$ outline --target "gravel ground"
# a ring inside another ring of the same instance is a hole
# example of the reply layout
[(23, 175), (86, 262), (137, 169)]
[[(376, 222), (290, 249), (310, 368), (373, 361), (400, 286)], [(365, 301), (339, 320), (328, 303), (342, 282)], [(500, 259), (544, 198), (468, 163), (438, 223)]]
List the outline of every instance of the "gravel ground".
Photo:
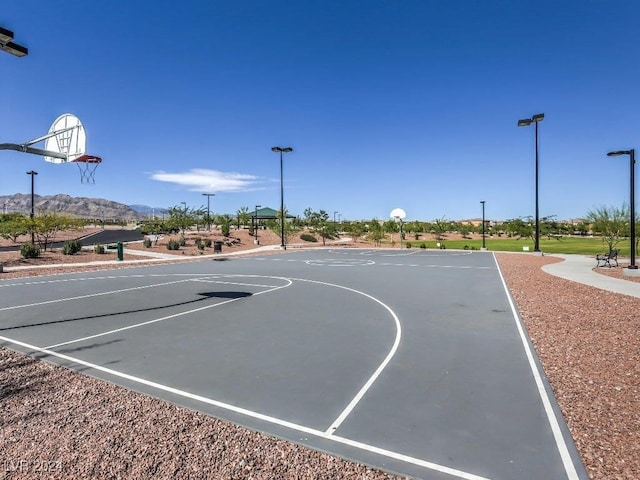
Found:
[[(399, 478), (392, 475), (264, 435), (24, 356), (6, 349), (0, 349), (0, 398), (2, 407), (0, 421), (0, 478), (22, 479), (45, 478), (140, 478), (293, 479), (384, 479)], [(497, 254), (501, 269), (531, 337), (590, 476), (595, 480), (637, 480), (640, 476), (640, 319), (637, 315), (640, 299), (609, 293), (543, 273), (541, 266), (559, 259), (518, 254)], [(30, 275), (28, 271), (14, 273), (22, 276)]]

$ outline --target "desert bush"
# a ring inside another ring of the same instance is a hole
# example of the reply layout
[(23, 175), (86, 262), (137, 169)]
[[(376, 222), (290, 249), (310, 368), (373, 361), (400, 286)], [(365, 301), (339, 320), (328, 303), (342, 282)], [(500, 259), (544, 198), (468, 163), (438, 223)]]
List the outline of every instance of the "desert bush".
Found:
[(210, 238), (206, 238), (204, 241), (204, 244), (206, 248), (211, 248), (212, 246), (212, 240)]
[(426, 249), (427, 247), (426, 248), (426, 243), (422, 242), (419, 247), (422, 249)]
[(147, 238), (145, 238), (143, 242), (143, 246), (146, 248), (151, 248), (152, 244), (152, 243), (151, 239)]
[(406, 242), (406, 248), (409, 249), (413, 246), (412, 245), (411, 242)]
[(185, 246), (187, 242), (185, 237), (183, 235), (178, 239), (179, 246)]
[(73, 255), (81, 251), (82, 247), (82, 243), (78, 240), (68, 240), (64, 242), (62, 249), (62, 253), (65, 255)]
[(316, 242), (318, 241), (316, 237), (312, 235), (307, 233), (304, 233), (300, 235), (301, 240), (309, 242)]
[(38, 258), (40, 255), (40, 248), (32, 243), (28, 242), (21, 245), (20, 252), (22, 257), (26, 259), (31, 258)]
[(99, 244), (94, 246), (94, 253), (99, 254), (104, 254), (105, 252), (105, 247), (102, 245)]
[(180, 242), (174, 239), (172, 239), (167, 242), (167, 249), (170, 250), (179, 250), (180, 246)]

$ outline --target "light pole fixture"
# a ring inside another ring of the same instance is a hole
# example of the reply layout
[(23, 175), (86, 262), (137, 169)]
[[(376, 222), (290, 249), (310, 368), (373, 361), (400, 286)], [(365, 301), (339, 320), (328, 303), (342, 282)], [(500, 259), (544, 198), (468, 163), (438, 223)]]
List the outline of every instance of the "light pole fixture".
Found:
[(261, 208), (261, 205), (255, 205), (254, 225), (254, 232), (255, 240), (254, 242), (257, 246), (258, 242), (258, 220), (257, 216), (258, 208)]
[(639, 268), (635, 263), (635, 238), (636, 234), (635, 229), (635, 193), (634, 189), (635, 179), (634, 171), (635, 159), (635, 149), (629, 149), (631, 150), (615, 151), (607, 153), (608, 156), (614, 156), (629, 155), (630, 159), (630, 233), (631, 253), (629, 269), (634, 270)]
[(534, 248), (534, 252), (540, 252), (539, 243), (540, 236), (539, 213), (539, 160), (538, 137), (538, 123), (544, 119), (544, 113), (534, 115), (530, 118), (518, 120), (518, 126), (530, 126), (532, 123), (535, 124), (535, 227)]
[(31, 233), (31, 241), (32, 245), (35, 245), (35, 240), (34, 223), (33, 225), (34, 217), (34, 178), (38, 173), (32, 170), (25, 173), (31, 176), (31, 210), (30, 215), (31, 223), (30, 227)]
[(486, 250), (485, 237), (485, 205), (486, 201), (479, 201), (482, 205), (482, 250)]
[(0, 27), (0, 50), (11, 54), (18, 57), (23, 57), (28, 55), (28, 49), (25, 47), (17, 44), (12, 41), (14, 36), (13, 32), (2, 27)]
[(286, 250), (285, 237), (285, 231), (284, 224), (285, 220), (284, 203), (283, 175), (283, 153), (289, 153), (294, 150), (290, 147), (285, 147), (273, 146), (272, 151), (276, 153), (280, 153), (280, 172), (281, 194), (281, 203), (280, 207), (281, 217), (281, 248)]
[(210, 231), (210, 198), (211, 196), (215, 196), (215, 194), (211, 193), (204, 193), (201, 195), (206, 196), (207, 196), (207, 231)]

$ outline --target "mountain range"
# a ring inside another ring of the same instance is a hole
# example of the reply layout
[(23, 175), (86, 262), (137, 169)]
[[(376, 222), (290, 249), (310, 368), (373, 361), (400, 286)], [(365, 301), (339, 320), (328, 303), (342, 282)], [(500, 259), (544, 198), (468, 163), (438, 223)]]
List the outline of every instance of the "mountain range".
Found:
[[(147, 218), (153, 213), (160, 214), (166, 209), (150, 207), (143, 205), (128, 205), (104, 199), (80, 197), (74, 197), (64, 194), (59, 194), (51, 196), (34, 195), (34, 212), (53, 212), (82, 218), (118, 220), (139, 220)], [(14, 194), (10, 195), (0, 196), (0, 205), (2, 213), (18, 212), (26, 214), (31, 213), (31, 194)]]

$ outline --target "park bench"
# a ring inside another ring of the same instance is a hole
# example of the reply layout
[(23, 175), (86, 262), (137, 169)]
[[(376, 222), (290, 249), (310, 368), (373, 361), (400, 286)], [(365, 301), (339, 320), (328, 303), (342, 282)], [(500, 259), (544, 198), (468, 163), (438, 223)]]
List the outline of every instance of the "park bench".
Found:
[[(607, 266), (611, 269), (611, 261), (615, 261), (615, 266), (618, 266), (617, 256), (618, 256), (618, 249), (613, 249), (607, 254), (597, 254), (596, 257), (597, 263), (597, 267), (602, 267)], [(602, 261), (602, 266), (601, 264)]]

